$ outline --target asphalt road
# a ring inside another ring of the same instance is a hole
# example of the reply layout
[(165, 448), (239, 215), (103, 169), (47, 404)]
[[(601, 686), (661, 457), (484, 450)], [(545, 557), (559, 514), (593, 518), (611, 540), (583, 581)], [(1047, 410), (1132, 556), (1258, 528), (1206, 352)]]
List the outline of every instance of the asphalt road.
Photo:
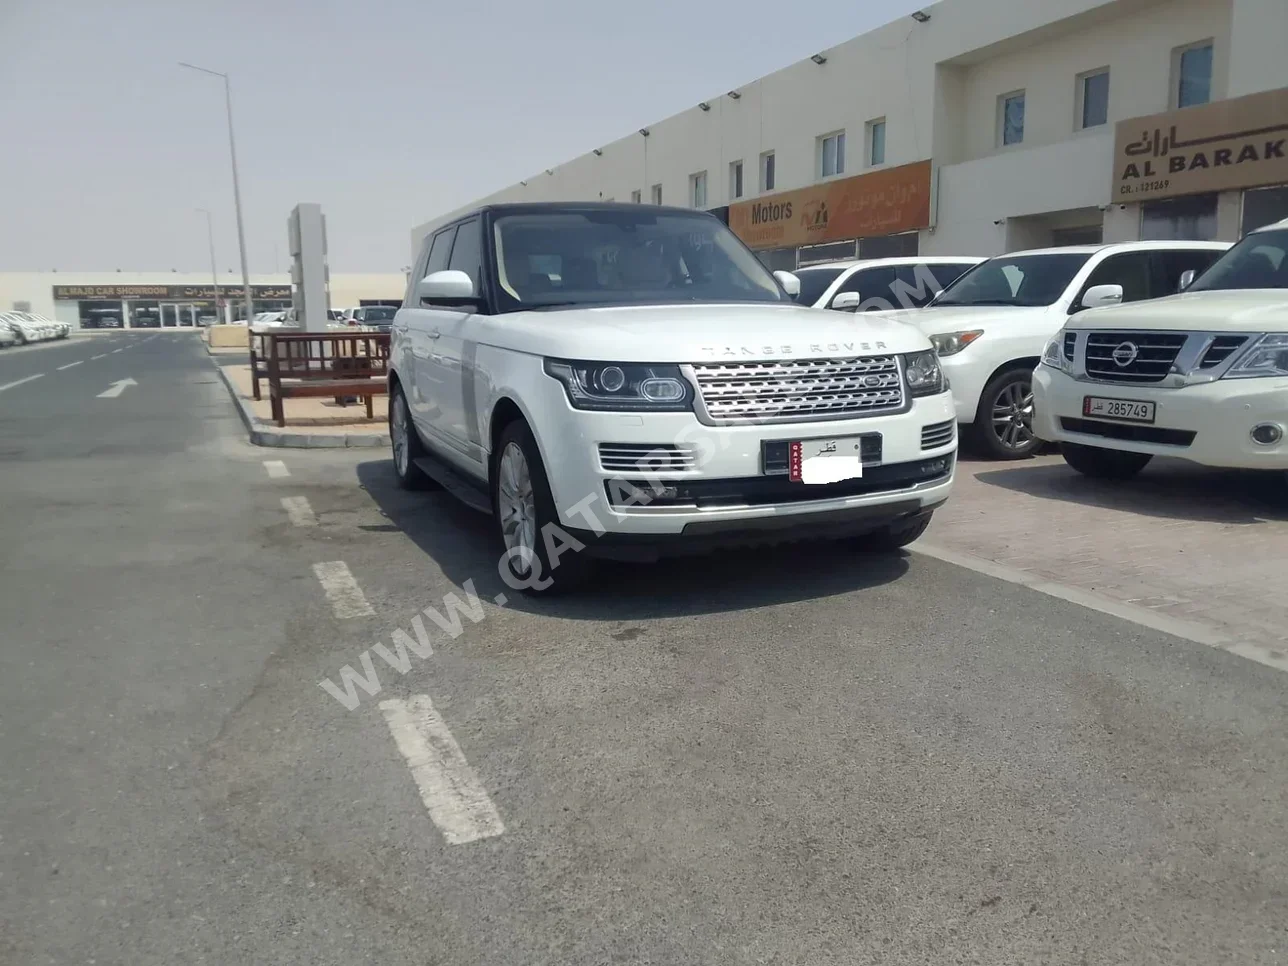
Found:
[[(611, 568), (585, 595), (550, 603), (504, 594), (482, 520), (442, 495), (396, 491), (385, 453), (251, 448), (200, 343), (189, 334), (122, 333), (0, 359), (0, 388), (0, 409), (0, 963), (514, 964), (992, 964), (1279, 963), (1288, 959), (1286, 679), (1282, 673), (916, 555), (860, 560), (827, 546), (727, 555), (659, 566)], [(321, 687), (400, 627), (415, 639), (413, 617), (472, 580), (482, 614), (399, 673), (374, 656), (381, 689), (348, 711)], [(392, 708), (426, 709), (431, 748), (418, 753)], [(131, 378), (115, 399), (98, 394)]]

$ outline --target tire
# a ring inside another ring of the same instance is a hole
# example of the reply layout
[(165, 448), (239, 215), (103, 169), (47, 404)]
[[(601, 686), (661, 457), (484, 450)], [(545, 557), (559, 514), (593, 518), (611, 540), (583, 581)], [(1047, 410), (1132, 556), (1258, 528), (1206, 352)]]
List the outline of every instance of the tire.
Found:
[(932, 510), (908, 520), (901, 521), (868, 534), (849, 540), (854, 549), (869, 553), (894, 553), (910, 544), (922, 536), (931, 523), (934, 511)]
[[(503, 556), (501, 567), (509, 570), (512, 580), (506, 582), (532, 596), (544, 596), (571, 591), (585, 583), (592, 574), (593, 564), (586, 552), (565, 546), (568, 536), (561, 536), (553, 496), (534, 435), (525, 420), (515, 419), (504, 428), (493, 456), (490, 482), (495, 542)], [(557, 565), (552, 566), (548, 545), (555, 542)], [(536, 559), (536, 575), (528, 564), (529, 554)], [(526, 552), (517, 552), (518, 547), (526, 548)]]
[(415, 460), (425, 455), (425, 450), (412, 421), (404, 393), (400, 384), (395, 384), (391, 389), (389, 399), (389, 423), (394, 472), (400, 487), (407, 490), (422, 490), (438, 488), (436, 483), (415, 465)]
[(975, 421), (970, 432), (973, 440), (986, 456), (999, 460), (1017, 460), (1032, 457), (1043, 444), (1034, 434), (1032, 426), (1033, 404), (1032, 370), (1015, 368), (1000, 373), (989, 382), (982, 393)]
[(1152, 459), (1152, 455), (1113, 450), (1079, 444), (1063, 443), (1061, 449), (1066, 463), (1076, 471), (1091, 478), (1120, 481), (1131, 479), (1147, 466)]

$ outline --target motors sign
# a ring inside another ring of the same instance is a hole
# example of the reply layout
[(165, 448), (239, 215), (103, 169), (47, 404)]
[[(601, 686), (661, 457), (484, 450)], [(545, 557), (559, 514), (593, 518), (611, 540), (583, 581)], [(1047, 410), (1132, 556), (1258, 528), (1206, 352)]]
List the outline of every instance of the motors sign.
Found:
[(929, 226), (930, 206), (931, 162), (927, 160), (907, 165), (773, 195), (758, 200), (732, 205), (729, 209), (729, 226), (752, 249), (791, 247), (840, 240), (891, 234), (923, 228)]
[[(216, 298), (214, 285), (57, 285), (53, 289), (53, 298), (58, 301), (85, 300), (157, 300), (181, 302), (186, 301), (212, 301)], [(251, 285), (252, 297), (259, 300), (291, 300), (291, 286)], [(219, 285), (219, 296), (226, 300), (243, 298), (243, 285)]]
[(1113, 200), (1129, 202), (1288, 183), (1288, 87), (1158, 115), (1121, 121), (1116, 128)]

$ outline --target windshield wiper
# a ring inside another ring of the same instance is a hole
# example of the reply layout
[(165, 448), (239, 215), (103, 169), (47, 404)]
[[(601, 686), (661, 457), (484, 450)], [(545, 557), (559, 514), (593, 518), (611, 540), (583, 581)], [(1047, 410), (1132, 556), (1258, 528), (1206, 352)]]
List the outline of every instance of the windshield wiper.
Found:
[(1021, 306), (1027, 304), (1011, 299), (983, 299), (966, 302), (948, 301), (934, 302), (935, 307), (946, 306), (968, 307), (977, 306)]

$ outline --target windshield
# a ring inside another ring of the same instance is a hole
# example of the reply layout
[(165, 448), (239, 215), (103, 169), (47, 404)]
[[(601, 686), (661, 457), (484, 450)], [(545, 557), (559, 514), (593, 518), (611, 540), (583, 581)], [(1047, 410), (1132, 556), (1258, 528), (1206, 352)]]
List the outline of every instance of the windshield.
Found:
[(844, 268), (811, 268), (799, 270), (795, 273), (800, 281), (800, 292), (795, 301), (808, 306), (814, 305), (824, 294), (827, 289), (845, 270)]
[(498, 302), (503, 312), (554, 306), (577, 305), (692, 302), (776, 302), (789, 301), (773, 277), (723, 223), (708, 215), (626, 208), (502, 214), (494, 223)]
[(1257, 232), (1248, 236), (1228, 251), (1186, 289), (1186, 291), (1257, 289), (1288, 289), (1288, 228), (1280, 230)]
[(1091, 257), (1086, 253), (1054, 253), (1041, 255), (999, 256), (981, 264), (949, 286), (939, 298), (931, 304), (935, 307), (950, 305), (966, 306), (977, 305), (1050, 306), (1059, 299), (1077, 273)]
[(393, 307), (385, 306), (368, 307), (364, 311), (365, 321), (370, 322), (376, 322), (391, 321), (395, 316), (397, 309)]

